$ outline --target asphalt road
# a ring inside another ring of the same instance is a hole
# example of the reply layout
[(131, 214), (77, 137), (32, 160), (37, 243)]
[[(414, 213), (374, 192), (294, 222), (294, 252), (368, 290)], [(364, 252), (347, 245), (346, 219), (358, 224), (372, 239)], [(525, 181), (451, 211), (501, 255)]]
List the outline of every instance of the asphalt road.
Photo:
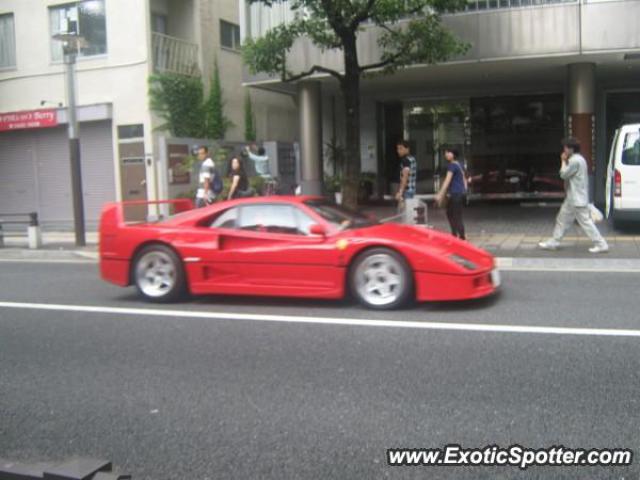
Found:
[[(320, 302), (206, 297), (168, 307), (179, 312), (170, 316), (151, 315), (158, 308), (138, 301), (133, 292), (101, 283), (94, 264), (1, 263), (0, 268), (0, 302), (150, 309), (141, 312), (48, 310), (0, 306), (0, 458), (27, 461), (52, 460), (77, 455), (104, 457), (137, 479), (427, 478), (567, 478), (638, 479), (638, 467), (535, 467), (523, 472), (515, 468), (387, 467), (385, 449), (392, 447), (429, 448), (455, 443), (468, 447), (517, 444), (537, 448), (563, 444), (573, 448), (614, 447), (637, 449), (639, 439), (640, 337), (593, 334), (511, 333), (400, 328), (371, 324), (370, 319), (448, 323), (640, 330), (637, 308), (638, 274), (505, 272), (503, 293), (494, 299), (458, 304), (421, 305), (410, 311), (372, 313), (348, 302)], [(317, 318), (317, 323), (228, 319), (225, 314), (257, 314)], [(363, 325), (330, 324), (325, 319), (363, 319)], [(190, 312), (218, 312), (218, 318), (189, 318)]]

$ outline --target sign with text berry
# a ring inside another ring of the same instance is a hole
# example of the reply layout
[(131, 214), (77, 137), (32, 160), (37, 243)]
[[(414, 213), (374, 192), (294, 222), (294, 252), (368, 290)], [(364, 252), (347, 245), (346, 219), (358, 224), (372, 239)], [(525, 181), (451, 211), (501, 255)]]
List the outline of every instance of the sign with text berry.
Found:
[(18, 112), (0, 113), (0, 131), (4, 131), (37, 128), (48, 128), (58, 126), (57, 114), (55, 109), (42, 109), (40, 110), (24, 111)]

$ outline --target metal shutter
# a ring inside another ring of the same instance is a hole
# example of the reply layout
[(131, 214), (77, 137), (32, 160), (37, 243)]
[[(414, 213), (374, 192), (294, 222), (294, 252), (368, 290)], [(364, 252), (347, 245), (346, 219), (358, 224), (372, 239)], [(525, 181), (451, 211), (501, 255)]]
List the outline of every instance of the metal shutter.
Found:
[(85, 216), (88, 228), (94, 228), (97, 224), (104, 203), (116, 201), (115, 184), (115, 171), (113, 150), (111, 122), (104, 121), (100, 122), (93, 122), (80, 125), (82, 169)]
[(72, 222), (72, 203), (70, 191), (70, 174), (68, 141), (66, 128), (60, 127), (52, 129), (32, 130), (35, 141), (37, 176), (39, 195), (39, 215), (44, 226), (69, 227)]
[(32, 211), (37, 211), (37, 191), (35, 185), (34, 155), (32, 134), (28, 131), (0, 132), (0, 213), (26, 213)]
[[(73, 226), (73, 214), (70, 181), (70, 164), (67, 131), (65, 127), (58, 128), (7, 132), (0, 134), (0, 213), (4, 213), (37, 211), (42, 224), (48, 227), (69, 228)], [(115, 178), (113, 154), (111, 121), (81, 123), (80, 129), (83, 187), (86, 225), (88, 229), (96, 228), (102, 206), (106, 202), (115, 200)]]

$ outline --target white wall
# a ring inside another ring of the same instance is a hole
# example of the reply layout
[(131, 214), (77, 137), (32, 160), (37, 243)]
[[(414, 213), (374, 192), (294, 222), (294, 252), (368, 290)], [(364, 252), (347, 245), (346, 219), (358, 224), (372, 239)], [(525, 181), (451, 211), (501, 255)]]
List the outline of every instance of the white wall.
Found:
[[(106, 103), (112, 104), (114, 151), (117, 151), (116, 125), (143, 123), (145, 127), (147, 152), (152, 152), (151, 132), (152, 126), (148, 109), (147, 80), (150, 72), (149, 57), (149, 26), (148, 1), (106, 0), (107, 54), (96, 57), (79, 58), (77, 65), (77, 102), (79, 106)], [(0, 0), (0, 12), (13, 12), (16, 34), (16, 51), (17, 65), (15, 69), (0, 71), (0, 112), (39, 109), (41, 100), (66, 103), (64, 68), (62, 63), (52, 61), (51, 48), (51, 36), (48, 7), (68, 3), (60, 0)], [(120, 183), (116, 175), (116, 189), (120, 197)], [(118, 163), (114, 157), (114, 169), (118, 172)]]

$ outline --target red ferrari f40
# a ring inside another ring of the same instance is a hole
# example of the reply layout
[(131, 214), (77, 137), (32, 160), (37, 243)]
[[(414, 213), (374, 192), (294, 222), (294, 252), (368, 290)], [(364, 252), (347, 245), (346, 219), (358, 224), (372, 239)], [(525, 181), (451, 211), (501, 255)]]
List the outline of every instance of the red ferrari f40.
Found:
[(379, 222), (318, 197), (302, 196), (274, 196), (249, 198), (217, 203), (204, 208), (184, 211), (161, 221), (150, 223), (125, 223), (124, 212), (127, 202), (106, 204), (102, 213), (100, 225), (100, 272), (104, 280), (125, 287), (133, 285), (144, 299), (157, 302), (175, 301), (186, 294), (244, 295), (338, 299), (350, 294), (365, 306), (374, 309), (393, 309), (414, 301), (418, 302), (473, 299), (492, 295), (500, 285), (500, 275), (490, 254), (448, 234), (424, 227)]

